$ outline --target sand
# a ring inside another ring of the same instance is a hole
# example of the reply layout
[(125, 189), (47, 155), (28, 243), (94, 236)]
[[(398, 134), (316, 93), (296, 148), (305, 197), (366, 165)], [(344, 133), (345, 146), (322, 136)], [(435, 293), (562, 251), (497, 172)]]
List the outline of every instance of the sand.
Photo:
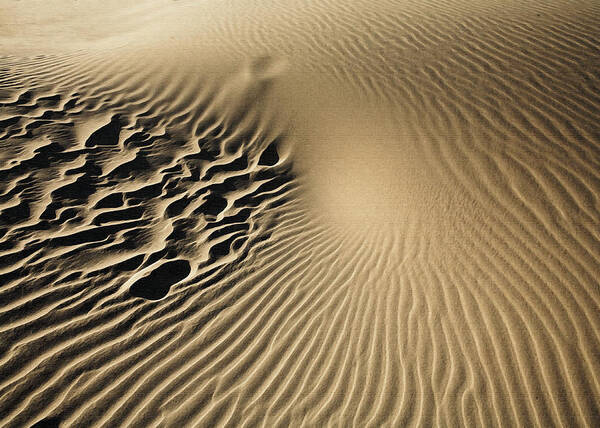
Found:
[(594, 0), (387, 0), (65, 1), (28, 0), (0, 3), (0, 427), (207, 427), (211, 426), (502, 427), (600, 426), (600, 4)]

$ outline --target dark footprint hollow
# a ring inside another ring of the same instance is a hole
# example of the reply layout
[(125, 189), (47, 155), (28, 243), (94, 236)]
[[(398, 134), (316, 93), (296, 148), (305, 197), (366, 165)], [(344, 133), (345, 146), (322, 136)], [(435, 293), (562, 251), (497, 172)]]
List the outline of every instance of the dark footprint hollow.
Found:
[(199, 208), (204, 214), (215, 217), (224, 210), (227, 206), (227, 200), (219, 195), (211, 194), (206, 197), (204, 204)]
[(85, 144), (86, 147), (101, 146), (117, 146), (121, 130), (121, 125), (118, 116), (114, 116), (111, 120), (110, 123), (97, 130), (92, 133), (88, 139)]
[(30, 427), (33, 428), (59, 428), (61, 422), (60, 418), (54, 417), (50, 417), (41, 420)]
[(172, 285), (180, 281), (189, 275), (191, 269), (188, 261), (182, 260), (177, 260), (164, 263), (149, 274), (135, 282), (130, 288), (130, 292), (133, 296), (151, 300), (159, 300), (165, 297), (168, 293)]
[(274, 166), (279, 160), (279, 156), (277, 150), (276, 143), (271, 143), (262, 153), (259, 160), (259, 165), (270, 166)]

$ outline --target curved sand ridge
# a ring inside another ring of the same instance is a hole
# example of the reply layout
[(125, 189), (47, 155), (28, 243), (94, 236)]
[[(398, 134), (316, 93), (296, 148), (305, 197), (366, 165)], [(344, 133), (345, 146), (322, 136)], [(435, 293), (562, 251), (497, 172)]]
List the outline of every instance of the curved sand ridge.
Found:
[[(42, 421), (67, 426), (593, 426), (600, 422), (600, 294), (599, 195), (600, 131), (600, 8), (591, 1), (513, 2), (500, 6), (479, 2), (288, 2), (284, 6), (267, 0), (244, 6), (237, 2), (161, 5), (162, 21), (143, 28), (150, 15), (141, 5), (127, 33), (91, 37), (87, 53), (57, 41), (51, 54), (11, 53), (0, 62), (0, 184), (0, 347), (0, 424), (19, 427)], [(148, 10), (162, 2), (147, 2)]]

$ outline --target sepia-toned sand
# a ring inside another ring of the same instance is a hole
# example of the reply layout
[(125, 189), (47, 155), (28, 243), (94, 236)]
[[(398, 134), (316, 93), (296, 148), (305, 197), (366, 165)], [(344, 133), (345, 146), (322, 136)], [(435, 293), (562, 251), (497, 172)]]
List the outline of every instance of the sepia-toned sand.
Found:
[(0, 2), (0, 427), (211, 427), (215, 426), (310, 427), (598, 427), (600, 421), (600, 3), (595, 0), (277, 0), (7, 1)]

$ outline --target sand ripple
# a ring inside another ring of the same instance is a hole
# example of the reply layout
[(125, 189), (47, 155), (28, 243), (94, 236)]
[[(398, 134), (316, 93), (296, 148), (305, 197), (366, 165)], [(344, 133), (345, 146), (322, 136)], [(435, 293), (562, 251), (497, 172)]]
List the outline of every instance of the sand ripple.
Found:
[(238, 1), (223, 2), (222, 11), (207, 18), (207, 6), (188, 3), (148, 12), (140, 5), (132, 22), (164, 13), (164, 26), (92, 43), (89, 49), (57, 49), (52, 53), (7, 53), (0, 60), (0, 426), (48, 426), (598, 426), (600, 422), (600, 58), (600, 8), (592, 1), (510, 2), (504, 5), (462, 0), (421, 2), (263, 2), (241, 9)]

